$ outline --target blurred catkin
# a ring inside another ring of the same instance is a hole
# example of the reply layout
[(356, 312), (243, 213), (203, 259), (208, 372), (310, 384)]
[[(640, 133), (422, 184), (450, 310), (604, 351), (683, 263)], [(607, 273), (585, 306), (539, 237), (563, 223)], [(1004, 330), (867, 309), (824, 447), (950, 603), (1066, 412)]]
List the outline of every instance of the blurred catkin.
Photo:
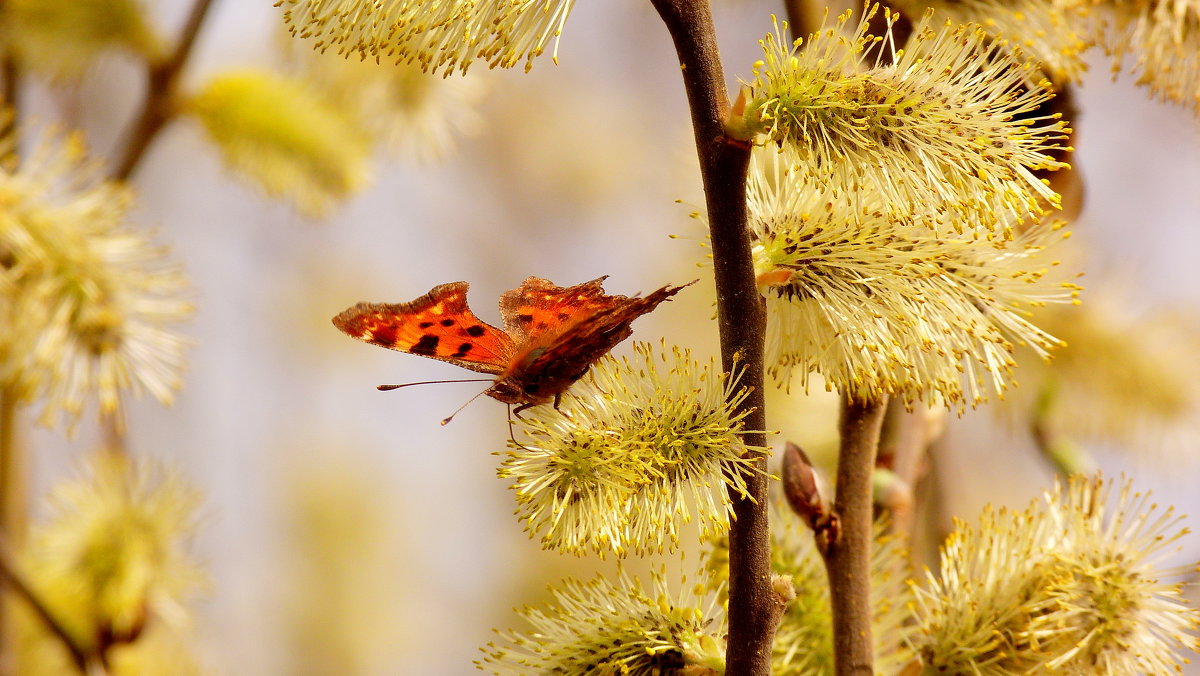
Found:
[(62, 414), (69, 426), (79, 418), (88, 400), (97, 398), (101, 415), (120, 417), (125, 392), (149, 391), (158, 401), (169, 405), (181, 383), (187, 340), (177, 333), (177, 325), (192, 313), (187, 284), (178, 266), (168, 261), (165, 249), (152, 244), (148, 235), (128, 225), (133, 196), (125, 186), (100, 178), (100, 166), (88, 159), (80, 137), (43, 132), (20, 163), (0, 170), (0, 251), (0, 315), (7, 318), (0, 326), (0, 381), (29, 400), (39, 397), (44, 404), (42, 421), (50, 425)]
[(364, 186), (369, 176), (369, 136), (345, 109), (335, 108), (301, 79), (290, 79), (263, 71), (244, 70), (224, 73), (214, 77), (193, 97), (186, 102), (184, 109), (196, 117), (207, 131), (229, 167), (255, 183), (268, 195), (285, 199), (306, 215), (320, 216)]
[(0, 12), (0, 37), (14, 52), (21, 66), (56, 79), (79, 78), (107, 51), (122, 51), (134, 54), (152, 63), (162, 57), (163, 46), (146, 17), (143, 3), (138, 0), (5, 0)]

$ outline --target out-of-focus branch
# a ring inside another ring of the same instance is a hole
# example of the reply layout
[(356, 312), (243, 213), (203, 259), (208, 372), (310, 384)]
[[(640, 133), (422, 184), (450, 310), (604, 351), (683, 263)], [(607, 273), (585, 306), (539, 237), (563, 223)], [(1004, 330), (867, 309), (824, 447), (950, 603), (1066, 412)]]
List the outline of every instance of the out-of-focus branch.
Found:
[[(22, 537), (25, 509), (25, 481), (24, 464), (15, 429), (17, 414), (17, 394), (9, 387), (0, 387), (0, 536), (7, 540), (16, 540)], [(1, 673), (15, 673), (12, 624), (5, 599), (0, 596), (0, 667)]]
[[(176, 47), (165, 59), (147, 64), (147, 91), (140, 113), (127, 133), (123, 151), (111, 176), (116, 180), (128, 181), (143, 159), (148, 149), (164, 126), (177, 114), (176, 101), (178, 82), (191, 53), (200, 29), (214, 0), (196, 0), (187, 19)], [(125, 430), (122, 420), (117, 415), (102, 415), (100, 422), (106, 446), (115, 450), (123, 449)]]
[(176, 98), (178, 81), (190, 55), (197, 36), (213, 0), (196, 0), (189, 15), (175, 49), (162, 61), (148, 64), (146, 97), (138, 117), (127, 134), (124, 149), (113, 173), (113, 178), (124, 181), (131, 177), (158, 133), (176, 114)]
[(0, 139), (9, 139), (10, 146), (4, 150), (15, 156), (17, 149), (15, 134), (20, 102), (21, 78), (21, 71), (15, 57), (10, 53), (5, 53), (0, 59), (0, 78), (2, 78), (2, 88), (0, 94), (3, 98), (3, 104), (11, 113), (0, 121)]
[(785, 11), (792, 38), (806, 38), (820, 27), (822, 18), (827, 10), (825, 3), (816, 3), (811, 0), (784, 0)]
[(1095, 464), (1085, 449), (1060, 432), (1053, 422), (1053, 412), (1058, 400), (1058, 388), (1054, 383), (1044, 384), (1039, 393), (1030, 416), (1030, 428), (1031, 436), (1038, 451), (1054, 468), (1057, 473), (1065, 479), (1073, 474), (1089, 474), (1095, 471)]
[(928, 462), (927, 448), (941, 433), (943, 411), (920, 406), (910, 411), (904, 402), (894, 399), (889, 405), (885, 418), (879, 452), (878, 464), (891, 470), (896, 484), (896, 494), (903, 493), (903, 498), (890, 502), (886, 501), (881, 505), (891, 511), (889, 524), (892, 532), (907, 535), (911, 534), (915, 516), (916, 490), (927, 470)]

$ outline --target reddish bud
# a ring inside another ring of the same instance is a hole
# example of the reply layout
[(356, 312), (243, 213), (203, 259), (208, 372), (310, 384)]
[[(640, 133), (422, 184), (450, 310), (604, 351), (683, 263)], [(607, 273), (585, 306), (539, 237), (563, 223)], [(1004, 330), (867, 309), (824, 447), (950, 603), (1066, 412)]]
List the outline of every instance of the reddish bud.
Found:
[(800, 447), (791, 442), (786, 442), (783, 455), (782, 472), (782, 481), (785, 495), (790, 506), (810, 527), (816, 530), (818, 522), (827, 515), (828, 511), (821, 497), (815, 473), (810, 461)]

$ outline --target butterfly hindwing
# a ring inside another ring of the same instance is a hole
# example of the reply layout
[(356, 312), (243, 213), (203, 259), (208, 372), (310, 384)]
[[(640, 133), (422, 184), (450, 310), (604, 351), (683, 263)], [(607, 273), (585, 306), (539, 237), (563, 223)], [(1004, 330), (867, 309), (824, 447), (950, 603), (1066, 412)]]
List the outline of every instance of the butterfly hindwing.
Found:
[(631, 322), (652, 310), (683, 287), (664, 287), (644, 298), (606, 295), (601, 287), (604, 277), (571, 287), (558, 287), (545, 280), (530, 277), (519, 288), (506, 293), (500, 301), (506, 329), (518, 339), (512, 364), (500, 378), (511, 385), (511, 389), (522, 391), (529, 402), (546, 401), (558, 395), (586, 373), (589, 367), (632, 333)]
[(590, 365), (599, 359), (632, 334), (631, 323), (639, 317), (652, 311), (662, 302), (684, 287), (665, 286), (645, 297), (608, 296), (608, 303), (591, 314), (583, 321), (564, 332), (549, 336), (543, 350), (525, 350), (523, 361), (518, 354), (518, 362), (525, 361), (524, 368), (536, 373), (556, 369), (568, 373), (582, 375)]
[(455, 282), (437, 286), (425, 295), (409, 303), (394, 304), (360, 303), (346, 310), (333, 319), (335, 326), (348, 335), (368, 343), (449, 362), (477, 372), (499, 375), (512, 363), (514, 351), (514, 340), (505, 332), (478, 319), (470, 310), (466, 302), (467, 282)]
[(519, 344), (529, 341), (539, 341), (546, 342), (548, 338), (568, 332), (574, 326), (611, 307), (614, 301), (621, 301), (625, 297), (605, 295), (602, 286), (605, 276), (583, 283), (568, 287), (560, 287), (547, 280), (530, 276), (518, 288), (505, 292), (500, 298), (500, 309), (506, 331)]

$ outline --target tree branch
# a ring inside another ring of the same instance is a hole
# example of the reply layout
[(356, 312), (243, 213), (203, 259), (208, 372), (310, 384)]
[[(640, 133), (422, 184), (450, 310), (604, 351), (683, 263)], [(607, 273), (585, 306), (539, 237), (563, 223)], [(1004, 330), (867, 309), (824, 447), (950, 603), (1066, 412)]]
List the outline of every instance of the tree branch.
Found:
[(213, 0), (197, 0), (192, 8), (175, 49), (163, 61), (147, 64), (147, 91), (141, 112), (128, 133), (123, 152), (112, 175), (115, 180), (127, 181), (139, 165), (151, 143), (160, 131), (176, 114), (176, 96), (179, 77), (190, 55), (197, 36)]
[(816, 31), (820, 27), (822, 18), (827, 10), (824, 3), (820, 3), (820, 6), (812, 0), (784, 0), (785, 13), (789, 27), (789, 31), (792, 38), (803, 38), (807, 41), (808, 35)]
[[(739, 408), (752, 411), (744, 420), (747, 430), (764, 430), (763, 369), (765, 310), (755, 282), (748, 235), (745, 185), (750, 151), (749, 145), (726, 136), (725, 125), (730, 107), (708, 0), (651, 0), (670, 32), (679, 58), (692, 120), (706, 198), (717, 292), (717, 310), (723, 365), (726, 373), (741, 372), (741, 384), (752, 391)], [(742, 676), (769, 675), (771, 648), (780, 603), (771, 585), (767, 512), (767, 478), (762, 471), (747, 476), (748, 497), (732, 494), (734, 517), (730, 530), (729, 627), (727, 673)], [(765, 447), (765, 433), (758, 431), (744, 434), (746, 445)], [(759, 468), (766, 470), (765, 453), (754, 452)]]
[(903, 401), (894, 400), (889, 403), (884, 420), (876, 465), (890, 468), (907, 494), (909, 502), (898, 504), (882, 504), (891, 511), (890, 526), (891, 532), (907, 536), (912, 534), (916, 512), (916, 489), (927, 469), (927, 448), (940, 433), (942, 411), (928, 408), (918, 401), (913, 410), (909, 410)]
[[(24, 457), (16, 435), (18, 394), (12, 386), (0, 386), (0, 536), (10, 540), (20, 540), (23, 536), (25, 516), (26, 480)], [(3, 673), (15, 673), (15, 649), (11, 615), (4, 599), (0, 597), (0, 667)]]
[(5, 160), (16, 157), (18, 148), (17, 123), (21, 101), (21, 70), (12, 52), (6, 52), (0, 59), (0, 75), (3, 79), (1, 94), (3, 105), (9, 109), (11, 115), (0, 124), (0, 139), (7, 139), (11, 145), (0, 159)]
[(834, 506), (833, 511), (840, 524), (839, 537), (828, 545), (824, 560), (830, 584), (833, 621), (835, 676), (869, 676), (873, 674), (872, 608), (870, 594), (870, 561), (873, 517), (872, 478), (882, 422), (887, 405), (885, 400), (865, 403), (848, 400), (843, 403), (840, 425), (841, 445), (839, 453)]

